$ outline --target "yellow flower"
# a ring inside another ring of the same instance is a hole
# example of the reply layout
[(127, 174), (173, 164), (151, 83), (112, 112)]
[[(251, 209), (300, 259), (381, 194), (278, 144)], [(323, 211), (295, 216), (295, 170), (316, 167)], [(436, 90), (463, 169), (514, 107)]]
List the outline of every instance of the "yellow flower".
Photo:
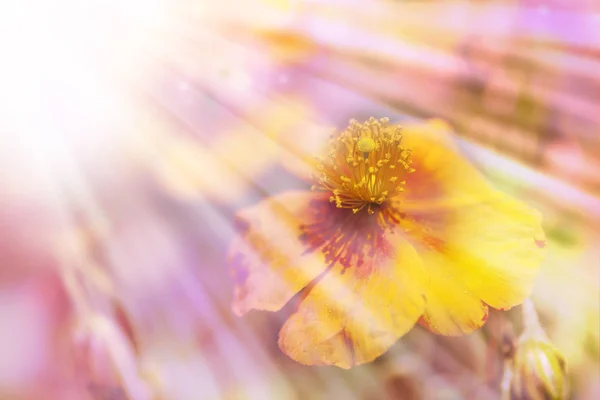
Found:
[(241, 315), (252, 309), (277, 311), (299, 292), (300, 304), (279, 332), (279, 345), (282, 351), (300, 363), (311, 365), (334, 365), (347, 368), (374, 360), (418, 322), (434, 332), (446, 335), (461, 335), (481, 327), (487, 318), (488, 306), (505, 310), (521, 303), (529, 294), (543, 255), (544, 238), (539, 215), (528, 207), (493, 189), (473, 167), (461, 157), (449, 139), (447, 125), (438, 121), (402, 128), (372, 118), (363, 124), (353, 121), (346, 130), (331, 137), (326, 156), (315, 163), (318, 174), (312, 191), (287, 192), (265, 200), (239, 213), (237, 223), (240, 233), (229, 251), (236, 283), (232, 310)]

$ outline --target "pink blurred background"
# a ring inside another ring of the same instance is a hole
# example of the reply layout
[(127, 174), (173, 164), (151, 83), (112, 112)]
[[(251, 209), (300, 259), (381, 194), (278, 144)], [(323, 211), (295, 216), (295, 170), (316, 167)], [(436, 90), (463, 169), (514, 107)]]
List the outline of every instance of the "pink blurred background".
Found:
[[(600, 399), (600, 249), (600, 3), (594, 0), (514, 1), (412, 1), (342, 0), (172, 1), (60, 0), (54, 3), (29, 0), (0, 5), (0, 42), (4, 50), (0, 76), (0, 400), (175, 399), (500, 399), (501, 355), (489, 349), (503, 320), (495, 313), (483, 330), (462, 338), (437, 337), (417, 327), (376, 362), (347, 371), (329, 367), (303, 367), (286, 358), (277, 348), (277, 332), (292, 306), (277, 313), (253, 313), (238, 319), (229, 309), (233, 284), (225, 261), (235, 212), (269, 195), (307, 186), (295, 173), (316, 135), (324, 129), (344, 128), (350, 118), (387, 117), (400, 122), (436, 117), (446, 119), (456, 130), (461, 150), (494, 184), (543, 212), (549, 251), (532, 296), (549, 337), (567, 359), (573, 399)], [(519, 330), (519, 309), (506, 313)]]

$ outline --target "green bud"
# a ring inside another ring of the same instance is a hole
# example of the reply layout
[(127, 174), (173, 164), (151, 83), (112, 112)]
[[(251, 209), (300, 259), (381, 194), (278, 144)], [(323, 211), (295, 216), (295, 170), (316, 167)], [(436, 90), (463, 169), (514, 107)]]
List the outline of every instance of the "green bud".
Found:
[(565, 399), (567, 394), (567, 379), (565, 361), (559, 351), (548, 342), (543, 340), (529, 339), (518, 344), (512, 363), (512, 378), (510, 384), (510, 400), (558, 400)]
[(566, 365), (564, 358), (558, 350), (551, 343), (540, 324), (532, 303), (529, 299), (523, 305), (523, 317), (525, 329), (517, 343), (513, 357), (507, 362), (510, 378), (508, 392), (510, 400), (559, 400), (566, 399), (568, 391)]

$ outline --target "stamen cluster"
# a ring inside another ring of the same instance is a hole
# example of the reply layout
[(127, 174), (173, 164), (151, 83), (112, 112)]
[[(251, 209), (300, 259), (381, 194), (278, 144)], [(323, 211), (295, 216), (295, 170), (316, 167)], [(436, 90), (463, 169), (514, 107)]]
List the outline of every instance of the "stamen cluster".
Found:
[(415, 169), (411, 168), (410, 149), (402, 147), (402, 135), (400, 126), (389, 126), (389, 118), (376, 119), (372, 117), (362, 124), (352, 119), (348, 128), (340, 134), (335, 135), (330, 138), (328, 156), (320, 160), (319, 169), (318, 183), (314, 188), (331, 192), (330, 202), (334, 203), (339, 208), (350, 208), (355, 214), (365, 208), (370, 215), (375, 213), (375, 209), (388, 199), (403, 191), (406, 181), (401, 178)]

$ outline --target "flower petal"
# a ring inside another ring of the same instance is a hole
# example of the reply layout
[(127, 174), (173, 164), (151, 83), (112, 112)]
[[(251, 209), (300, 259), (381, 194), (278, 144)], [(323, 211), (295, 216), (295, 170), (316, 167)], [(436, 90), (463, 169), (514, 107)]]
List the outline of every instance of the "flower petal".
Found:
[(508, 309), (523, 302), (530, 294), (541, 263), (544, 256), (545, 236), (541, 226), (541, 215), (534, 210), (502, 193), (496, 192), (493, 198), (476, 206), (455, 210), (453, 214), (453, 222), (446, 233), (452, 250), (450, 255), (457, 267), (457, 275), (461, 275), (467, 289), (494, 308)]
[(493, 189), (479, 172), (462, 157), (452, 143), (448, 126), (437, 120), (422, 126), (408, 127), (405, 131), (406, 145), (412, 148), (414, 173), (407, 178), (406, 196), (395, 200), (393, 206), (406, 215), (401, 223), (423, 260), (428, 276), (424, 289), (427, 300), (427, 309), (421, 323), (437, 333), (453, 335), (472, 331), (484, 323), (488, 309), (482, 301), (493, 307), (506, 309), (521, 303), (529, 294), (542, 259), (544, 237), (539, 214), (525, 205)]
[[(408, 212), (401, 223), (407, 231), (411, 241), (423, 259), (426, 270), (430, 272), (430, 288), (425, 293), (429, 301), (433, 290), (439, 295), (442, 289), (432, 289), (438, 287), (436, 275), (441, 274), (447, 279), (452, 279), (457, 282), (457, 289), (463, 289), (456, 296), (467, 295), (483, 301), (494, 308), (507, 309), (519, 304), (529, 296), (536, 276), (543, 258), (545, 238), (541, 225), (541, 217), (536, 211), (502, 193), (491, 190), (480, 196), (487, 199), (467, 206), (453, 205), (444, 210), (434, 209), (428, 212)], [(447, 290), (450, 284), (446, 283), (442, 287)], [(440, 304), (450, 304), (447, 299)]]
[(383, 353), (400, 337), (410, 330), (423, 311), (424, 304), (418, 279), (423, 273), (420, 260), (414, 249), (405, 241), (397, 236), (394, 243), (395, 256), (386, 264), (369, 271), (355, 267), (350, 267), (342, 274), (343, 268), (338, 265), (334, 266), (311, 291), (295, 313), (288, 319), (280, 331), (279, 344), (282, 351), (295, 360), (305, 365), (335, 365), (343, 368), (347, 368), (372, 361)]
[(423, 260), (428, 277), (425, 287), (428, 308), (420, 322), (434, 332), (451, 335), (469, 332), (484, 324), (487, 314), (487, 307), (482, 301), (493, 307), (505, 309), (521, 303), (529, 294), (542, 259), (544, 235), (539, 215), (525, 205), (493, 189), (476, 169), (462, 158), (443, 131), (444, 125), (431, 123), (424, 128), (408, 129), (407, 142), (413, 149), (415, 173), (409, 178), (406, 187), (407, 197), (397, 200), (394, 206), (406, 214), (402, 224)]
[(433, 120), (426, 123), (405, 126), (403, 130), (403, 145), (412, 151), (411, 155), (412, 167), (416, 170), (406, 177), (405, 193), (401, 194), (405, 208), (415, 208), (429, 210), (436, 207), (447, 207), (452, 204), (459, 205), (466, 205), (483, 200), (482, 196), (489, 194), (491, 187), (483, 176), (459, 152), (452, 138), (450, 126), (439, 120)]
[(319, 200), (321, 196), (310, 192), (291, 191), (265, 200), (253, 207), (244, 210), (239, 213), (237, 222), (241, 232), (234, 240), (230, 249), (229, 258), (233, 266), (232, 271), (237, 282), (234, 292), (232, 308), (236, 314), (241, 315), (252, 309), (276, 311), (285, 305), (291, 298), (325, 270), (326, 266), (321, 253), (307, 253), (304, 244), (299, 240), (301, 224), (310, 223), (314, 217), (314, 213), (310, 205), (312, 200)]
[(426, 298), (426, 309), (420, 321), (421, 324), (431, 331), (439, 334), (456, 336), (469, 333), (481, 327), (487, 319), (488, 307), (475, 295), (468, 291), (461, 280), (462, 276), (456, 276), (453, 272), (453, 268), (444, 257), (436, 253), (430, 252), (422, 256), (426, 273), (426, 277), (423, 290)]

